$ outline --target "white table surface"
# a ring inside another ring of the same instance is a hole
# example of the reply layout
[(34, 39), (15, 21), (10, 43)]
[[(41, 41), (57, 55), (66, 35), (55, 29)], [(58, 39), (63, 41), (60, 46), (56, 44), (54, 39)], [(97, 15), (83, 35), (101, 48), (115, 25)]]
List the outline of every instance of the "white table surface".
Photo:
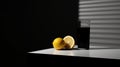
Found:
[(99, 58), (115, 59), (119, 59), (120, 61), (120, 49), (110, 49), (112, 48), (107, 49), (104, 47), (103, 47), (100, 49), (99, 49), (95, 47), (96, 48), (87, 50), (79, 48), (75, 48), (71, 50), (57, 50), (53, 48), (46, 49), (40, 50), (30, 52), (28, 53), (38, 54), (42, 54), (53, 55), (57, 55), (70, 56), (84, 57), (88, 57)]

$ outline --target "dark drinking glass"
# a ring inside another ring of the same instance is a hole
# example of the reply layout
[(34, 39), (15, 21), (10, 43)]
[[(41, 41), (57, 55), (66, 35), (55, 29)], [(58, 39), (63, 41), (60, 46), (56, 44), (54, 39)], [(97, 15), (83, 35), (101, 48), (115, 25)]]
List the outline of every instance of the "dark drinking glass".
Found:
[(88, 27), (81, 27), (83, 28), (78, 28), (77, 31), (77, 42), (78, 48), (82, 48), (89, 49), (89, 45), (90, 33), (90, 28)]
[(77, 32), (76, 37), (77, 41), (76, 42), (78, 43), (76, 43), (78, 46), (78, 48), (82, 48), (89, 49), (89, 45), (90, 35), (90, 24), (87, 20), (87, 22), (83, 22), (83, 26), (81, 22), (80, 21), (77, 27)]

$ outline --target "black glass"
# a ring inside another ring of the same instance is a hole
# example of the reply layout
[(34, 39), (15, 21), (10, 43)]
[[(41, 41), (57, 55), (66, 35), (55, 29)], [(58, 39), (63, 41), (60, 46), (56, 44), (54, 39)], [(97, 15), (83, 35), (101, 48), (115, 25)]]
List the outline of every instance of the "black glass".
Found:
[(82, 48), (89, 49), (89, 45), (90, 35), (90, 26), (81, 27), (83, 26), (81, 26), (81, 22), (77, 22), (79, 23), (77, 29), (77, 34), (76, 35), (77, 39), (76, 43), (77, 41), (78, 48)]

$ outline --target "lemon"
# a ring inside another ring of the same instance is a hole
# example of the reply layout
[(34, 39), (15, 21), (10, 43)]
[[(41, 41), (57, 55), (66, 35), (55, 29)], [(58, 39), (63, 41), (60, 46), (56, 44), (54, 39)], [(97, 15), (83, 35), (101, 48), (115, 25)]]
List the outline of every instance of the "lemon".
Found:
[(61, 37), (58, 37), (54, 39), (52, 43), (54, 48), (58, 50), (63, 49), (65, 49), (65, 45), (66, 45), (64, 41)]
[(73, 48), (75, 44), (75, 40), (72, 36), (68, 35), (63, 38), (63, 39), (66, 45), (66, 49), (72, 49)]

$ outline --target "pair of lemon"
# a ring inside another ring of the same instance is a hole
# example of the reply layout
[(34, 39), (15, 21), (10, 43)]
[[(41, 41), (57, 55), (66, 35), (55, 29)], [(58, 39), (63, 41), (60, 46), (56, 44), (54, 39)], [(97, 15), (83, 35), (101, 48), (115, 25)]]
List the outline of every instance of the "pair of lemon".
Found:
[(58, 50), (63, 49), (72, 49), (74, 47), (75, 43), (75, 41), (73, 37), (69, 35), (65, 36), (64, 38), (58, 37), (54, 39), (52, 43), (54, 48)]

